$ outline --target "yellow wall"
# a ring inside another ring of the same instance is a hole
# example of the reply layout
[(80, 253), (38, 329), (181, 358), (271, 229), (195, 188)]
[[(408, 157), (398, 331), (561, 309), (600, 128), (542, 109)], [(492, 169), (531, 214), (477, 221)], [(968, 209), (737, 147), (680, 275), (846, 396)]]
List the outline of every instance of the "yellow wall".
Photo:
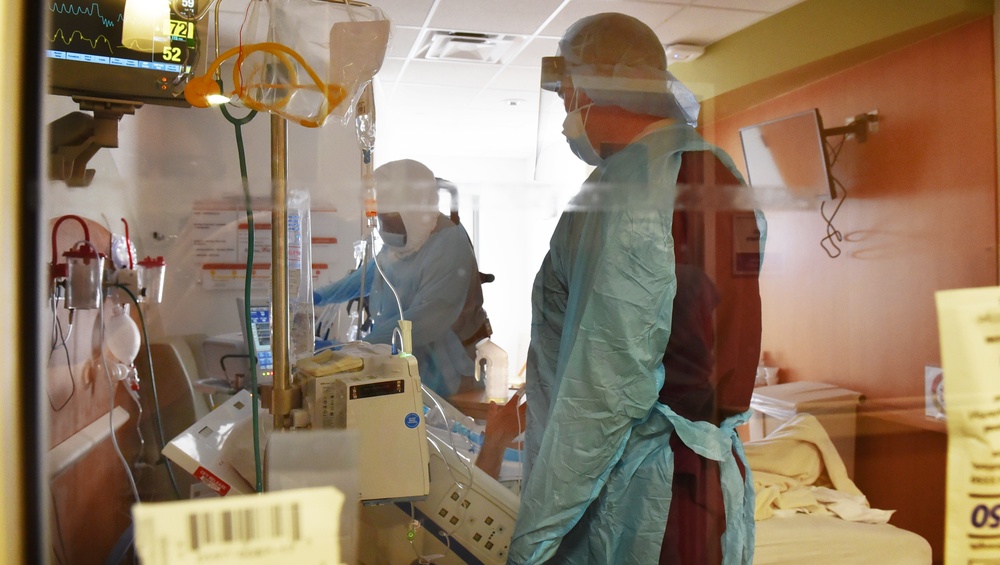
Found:
[[(0, 130), (7, 134), (7, 142), (0, 145), (0, 263), (6, 267), (0, 271), (0, 342), (10, 351), (21, 351), (16, 329), (18, 303), (15, 274), (10, 267), (17, 264), (19, 194), (18, 190), (19, 164), (18, 144), (13, 142), (19, 129), (19, 86), (21, 56), (22, 2), (5, 2), (0, 15), (0, 68), (6, 69), (0, 80)], [(0, 563), (18, 563), (22, 561), (22, 517), (19, 511), (22, 505), (21, 482), (19, 462), (21, 454), (18, 401), (20, 397), (18, 386), (19, 362), (15, 355), (0, 356), (0, 456), (0, 503), (6, 510), (0, 513)]]
[(692, 62), (672, 65), (670, 71), (705, 100), (708, 119), (721, 119), (744, 109), (939, 32), (954, 28), (993, 13), (993, 0), (807, 0), (709, 46), (703, 56)]

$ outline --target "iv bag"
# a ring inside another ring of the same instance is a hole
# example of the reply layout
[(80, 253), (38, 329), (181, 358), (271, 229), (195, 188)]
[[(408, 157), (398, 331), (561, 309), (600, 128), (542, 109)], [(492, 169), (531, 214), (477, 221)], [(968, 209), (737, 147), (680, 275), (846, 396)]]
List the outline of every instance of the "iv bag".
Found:
[[(313, 0), (270, 0), (270, 25), (271, 41), (288, 47), (300, 55), (327, 84), (344, 88), (344, 97), (328, 113), (344, 123), (352, 117), (354, 108), (364, 88), (381, 68), (390, 39), (390, 21), (378, 7), (345, 3), (317, 2)], [(304, 95), (302, 102), (307, 105), (312, 101)]]
[[(381, 10), (375, 7), (310, 0), (271, 0), (265, 3), (268, 8), (268, 40), (264, 41), (254, 38), (258, 17), (257, 2), (253, 3), (247, 17), (248, 34), (240, 37), (242, 43), (223, 52), (208, 66), (204, 75), (191, 78), (185, 88), (185, 98), (192, 106), (205, 108), (233, 96), (238, 97), (236, 101), (254, 110), (276, 114), (306, 127), (321, 127), (331, 115), (345, 123), (352, 117), (354, 108), (364, 89), (381, 67), (389, 41), (390, 23)], [(231, 90), (227, 89), (213, 76), (228, 59), (234, 59)]]
[(291, 317), (289, 358), (293, 362), (305, 357), (312, 356), (315, 352), (315, 317), (313, 301), (310, 200), (309, 192), (294, 190), (288, 196), (288, 263), (289, 307)]

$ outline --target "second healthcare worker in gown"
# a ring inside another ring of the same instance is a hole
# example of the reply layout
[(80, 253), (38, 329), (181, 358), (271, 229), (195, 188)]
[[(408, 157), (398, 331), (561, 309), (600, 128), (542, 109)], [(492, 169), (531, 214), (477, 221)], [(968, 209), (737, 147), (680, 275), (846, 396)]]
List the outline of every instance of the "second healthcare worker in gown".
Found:
[[(459, 391), (484, 386), (474, 380), (475, 344), (492, 333), (483, 304), (483, 297), (477, 261), (467, 232), (438, 211), (438, 181), (425, 165), (413, 160), (398, 160), (381, 165), (374, 172), (378, 202), (378, 233), (384, 245), (377, 257), (378, 264), (397, 293), (404, 318), (411, 321), (413, 353), (417, 359), (422, 383), (440, 395), (447, 397)], [(370, 262), (366, 274), (370, 311), (374, 324), (363, 340), (374, 343), (390, 343), (400, 315), (396, 298), (377, 269), (374, 262)], [(347, 302), (359, 297), (362, 272), (360, 268), (339, 281), (318, 289), (314, 297), (316, 305)]]

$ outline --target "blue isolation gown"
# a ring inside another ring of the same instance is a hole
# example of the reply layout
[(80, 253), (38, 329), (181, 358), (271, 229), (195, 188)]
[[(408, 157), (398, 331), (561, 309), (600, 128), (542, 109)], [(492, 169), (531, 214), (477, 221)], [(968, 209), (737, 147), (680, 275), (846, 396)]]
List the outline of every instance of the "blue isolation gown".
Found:
[[(438, 222), (438, 228), (417, 251), (402, 258), (394, 258), (385, 246), (378, 256), (379, 265), (398, 293), (405, 319), (412, 321), (412, 338), (413, 354), (417, 358), (421, 382), (445, 398), (458, 391), (462, 376), (471, 377), (474, 373), (474, 336), (486, 321), (477, 263), (469, 237), (463, 227), (452, 223), (442, 215)], [(373, 343), (390, 343), (399, 318), (399, 309), (395, 298), (373, 263), (369, 262), (365, 281), (369, 292), (369, 309), (374, 322), (371, 331), (363, 340)], [(359, 297), (362, 270), (358, 269), (343, 279), (317, 290), (318, 304), (342, 303)]]
[(744, 456), (735, 428), (746, 420), (746, 413), (715, 423), (688, 420), (657, 400), (664, 381), (663, 355), (670, 333), (673, 302), (677, 288), (671, 223), (683, 151), (712, 151), (738, 179), (742, 179), (728, 155), (706, 142), (687, 124), (671, 123), (653, 129), (603, 162), (560, 220), (534, 283), (532, 333), (526, 376), (528, 407), (525, 462), (526, 482), (522, 491), (520, 510), (508, 558), (508, 563), (650, 564), (658, 562), (670, 505), (674, 460), (669, 440), (674, 433), (699, 456), (719, 462), (727, 526), (722, 538), (725, 565), (752, 563), (754, 537), (752, 480), (748, 466), (743, 479), (736, 460)]

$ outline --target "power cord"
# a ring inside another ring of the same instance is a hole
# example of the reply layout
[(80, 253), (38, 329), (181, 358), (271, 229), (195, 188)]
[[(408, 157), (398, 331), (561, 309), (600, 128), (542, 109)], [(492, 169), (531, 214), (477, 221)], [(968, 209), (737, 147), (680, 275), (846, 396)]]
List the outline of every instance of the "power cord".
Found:
[[(838, 243), (843, 242), (843, 233), (834, 226), (833, 221), (847, 197), (847, 189), (831, 172), (830, 177), (835, 194), (839, 191), (840, 196), (832, 213), (827, 217), (825, 207), (826, 201), (821, 202), (820, 211), (826, 225), (826, 235), (819, 243), (830, 258), (837, 258), (842, 253)], [(828, 165), (828, 170), (832, 170), (843, 148), (847, 136), (843, 136), (837, 146), (830, 146), (824, 138), (824, 144), (830, 148), (831, 156)]]
[(54, 293), (50, 299), (51, 305), (51, 312), (53, 320), (53, 332), (49, 358), (50, 364), (53, 355), (57, 349), (63, 349), (65, 355), (67, 368), (71, 384), (71, 390), (69, 396), (57, 407), (53, 402), (51, 395), (46, 390), (49, 403), (54, 412), (59, 412), (64, 409), (75, 395), (76, 389), (76, 383), (73, 371), (71, 356), (68, 347), (68, 341), (73, 329), (72, 323), (70, 323), (68, 331), (64, 334), (63, 333), (61, 321), (58, 316), (56, 304), (56, 297)]

